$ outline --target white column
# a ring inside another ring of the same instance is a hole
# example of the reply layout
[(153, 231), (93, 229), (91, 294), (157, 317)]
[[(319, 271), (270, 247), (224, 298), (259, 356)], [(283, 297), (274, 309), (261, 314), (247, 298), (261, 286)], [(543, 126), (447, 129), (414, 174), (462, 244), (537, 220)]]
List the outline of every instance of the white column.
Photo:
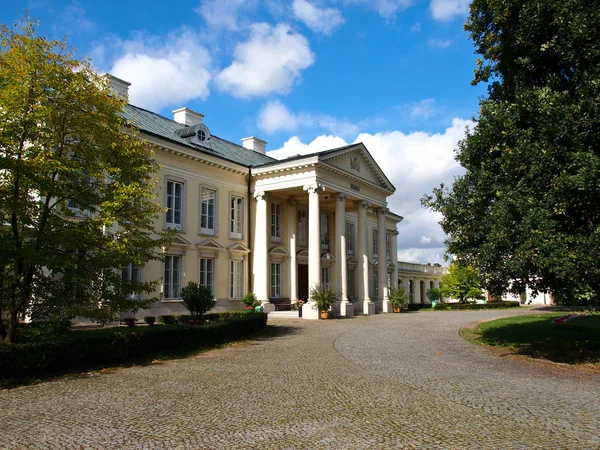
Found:
[(260, 302), (264, 305), (270, 305), (268, 295), (268, 259), (267, 236), (267, 195), (264, 191), (254, 192), (254, 197), (257, 202), (256, 207), (255, 230), (254, 240), (253, 259), (254, 292)]
[(336, 204), (335, 211), (335, 232), (336, 282), (342, 293), (342, 299), (339, 310), (341, 316), (348, 317), (353, 315), (353, 311), (352, 304), (348, 301), (347, 270), (347, 263), (345, 227), (345, 203), (348, 199), (348, 195), (344, 193), (339, 193), (334, 196)]
[[(320, 264), (321, 260), (320, 247), (320, 222), (319, 199), (319, 194), (325, 189), (320, 185), (315, 183), (304, 187), (304, 190), (308, 192), (309, 196), (308, 225), (309, 232), (308, 241), (309, 264), (308, 273), (308, 278), (309, 290), (314, 286), (320, 282)], [(303, 309), (303, 318), (308, 319), (318, 319), (319, 315), (318, 311), (314, 309), (312, 299), (309, 298), (309, 303)]]
[(289, 274), (290, 291), (289, 295), (291, 304), (294, 304), (297, 300), (297, 231), (297, 200), (293, 199), (288, 199), (287, 221), (288, 227), (289, 246), (288, 250), (290, 254), (289, 269), (290, 269)]
[(397, 241), (397, 237), (399, 233), (396, 229), (391, 234), (391, 261), (394, 266), (391, 278), (392, 287), (398, 287), (398, 270)]
[(421, 298), (420, 281), (422, 281), (418, 278), (414, 278), (414, 303), (419, 304), (421, 304)]
[(359, 276), (358, 291), (359, 299), (363, 304), (363, 314), (370, 315), (375, 313), (375, 305), (371, 300), (369, 296), (369, 272), (368, 249), (367, 244), (368, 240), (367, 215), (367, 209), (371, 204), (367, 201), (362, 200), (355, 203), (358, 209), (358, 242), (357, 249)]
[(377, 211), (378, 237), (377, 235), (378, 249), (378, 283), (379, 287), (378, 302), (381, 309), (384, 313), (389, 313), (393, 311), (389, 300), (387, 282), (387, 273), (386, 242), (386, 208), (379, 208)]

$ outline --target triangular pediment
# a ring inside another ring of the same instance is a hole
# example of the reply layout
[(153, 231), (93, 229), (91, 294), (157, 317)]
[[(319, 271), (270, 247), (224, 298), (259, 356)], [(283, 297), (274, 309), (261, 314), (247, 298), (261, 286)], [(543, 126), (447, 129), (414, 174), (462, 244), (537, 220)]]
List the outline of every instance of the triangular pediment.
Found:
[(241, 243), (237, 242), (227, 247), (228, 252), (234, 252), (249, 253), (250, 249)]
[(202, 241), (196, 244), (196, 247), (208, 249), (215, 249), (217, 250), (224, 249), (224, 247), (213, 239), (209, 238)]
[(191, 242), (187, 241), (187, 240), (179, 235), (176, 235), (172, 240), (170, 245), (173, 246), (187, 246), (192, 245)]
[(391, 192), (396, 190), (383, 171), (362, 143), (357, 144), (339, 149), (325, 152), (319, 156), (319, 161), (330, 165), (337, 168), (350, 175), (364, 180), (381, 188)]

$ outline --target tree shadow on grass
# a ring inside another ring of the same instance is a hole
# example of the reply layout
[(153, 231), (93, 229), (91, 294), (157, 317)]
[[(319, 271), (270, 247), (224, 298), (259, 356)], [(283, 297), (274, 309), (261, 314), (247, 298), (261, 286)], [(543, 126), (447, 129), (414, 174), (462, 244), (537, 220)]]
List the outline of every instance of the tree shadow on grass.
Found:
[(481, 344), (510, 348), (514, 354), (525, 355), (530, 357), (546, 359), (554, 362), (572, 364), (600, 364), (600, 316), (586, 316), (561, 324), (552, 323), (553, 317), (530, 317), (525, 322), (498, 321), (481, 324), (477, 331), (477, 339)]

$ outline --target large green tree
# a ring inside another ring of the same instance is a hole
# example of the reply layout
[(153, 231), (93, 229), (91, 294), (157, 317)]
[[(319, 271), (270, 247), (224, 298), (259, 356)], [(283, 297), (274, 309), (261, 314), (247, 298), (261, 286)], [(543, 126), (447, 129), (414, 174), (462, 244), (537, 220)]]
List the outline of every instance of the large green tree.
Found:
[(535, 290), (551, 290), (558, 301), (566, 302), (599, 301), (600, 286), (600, 2), (583, 0), (542, 1), (526, 0), (473, 0), (466, 26), (479, 56), (473, 84), (488, 83), (488, 96), (481, 100), (477, 124), (459, 145), (456, 158), (466, 170), (449, 189), (442, 186), (423, 199), (423, 203), (443, 214), (442, 227), (447, 234), (448, 251), (474, 267), (484, 276), (492, 293), (498, 295), (508, 288), (518, 293), (528, 285)]
[(481, 300), (485, 298), (482, 289), (483, 284), (478, 274), (474, 268), (470, 266), (454, 262), (449, 266), (448, 273), (442, 276), (440, 283), (440, 291), (443, 296), (457, 299), (461, 303), (466, 303), (470, 301)]
[(51, 40), (38, 36), (31, 21), (26, 17), (22, 23), (11, 27), (0, 25), (0, 318), (0, 339), (11, 343), (17, 336), (17, 319), (26, 313), (35, 319), (53, 320), (84, 316), (100, 322), (110, 320), (122, 311), (133, 310), (146, 304), (126, 294), (152, 292), (154, 283), (123, 279), (120, 270), (129, 264), (142, 266), (148, 261), (159, 257), (159, 247), (168, 241), (169, 235), (154, 232), (154, 219), (161, 212), (155, 195), (157, 166), (151, 150), (135, 137), (122, 118), (124, 99), (110, 95), (106, 79), (98, 75), (87, 61), (76, 59), (65, 41)]

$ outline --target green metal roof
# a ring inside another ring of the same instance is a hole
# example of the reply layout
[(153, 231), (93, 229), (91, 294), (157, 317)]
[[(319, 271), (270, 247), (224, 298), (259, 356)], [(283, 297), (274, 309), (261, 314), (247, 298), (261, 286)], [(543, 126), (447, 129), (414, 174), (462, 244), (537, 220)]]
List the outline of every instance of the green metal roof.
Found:
[(129, 104), (125, 107), (124, 116), (128, 123), (143, 132), (151, 134), (168, 140), (203, 153), (214, 156), (248, 167), (257, 166), (278, 161), (275, 159), (220, 138), (211, 133), (211, 138), (202, 146), (191, 143), (179, 136), (176, 131), (185, 127), (184, 125), (150, 111)]

